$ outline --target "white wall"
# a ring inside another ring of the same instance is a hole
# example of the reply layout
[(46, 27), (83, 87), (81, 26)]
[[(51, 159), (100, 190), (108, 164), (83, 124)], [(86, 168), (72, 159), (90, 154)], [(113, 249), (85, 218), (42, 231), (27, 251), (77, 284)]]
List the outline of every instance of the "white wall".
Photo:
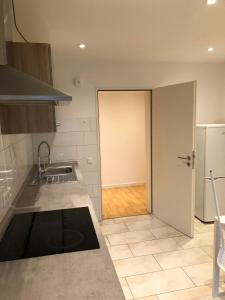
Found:
[(145, 139), (145, 103), (148, 99), (150, 102), (150, 96), (149, 92), (141, 91), (106, 91), (98, 93), (99, 105), (99, 119), (100, 139), (101, 161), (101, 179), (103, 187), (108, 187), (129, 185), (136, 184), (142, 184), (146, 182), (146, 178)]

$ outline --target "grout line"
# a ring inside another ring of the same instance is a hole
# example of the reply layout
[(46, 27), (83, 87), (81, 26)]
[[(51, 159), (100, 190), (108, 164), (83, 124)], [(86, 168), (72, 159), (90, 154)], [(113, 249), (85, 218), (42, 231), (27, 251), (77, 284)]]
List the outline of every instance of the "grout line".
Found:
[[(202, 247), (193, 247), (191, 248), (183, 249), (183, 248), (171, 250), (166, 251), (162, 251), (158, 252), (150, 253), (145, 254), (137, 255), (134, 254), (134, 257), (140, 257), (144, 256), (153, 255), (153, 256), (155, 255), (174, 252), (185, 250), (197, 249), (201, 249), (204, 253), (205, 254), (208, 256), (209, 256), (210, 259), (212, 259), (212, 257), (208, 255), (205, 251), (200, 248)], [(132, 248), (130, 246), (133, 244), (131, 243), (125, 245), (128, 245), (132, 253), (133, 253)], [(137, 243), (132, 243), (135, 244), (139, 244)], [(151, 241), (155, 241), (157, 240), (153, 240)]]
[(181, 267), (181, 268), (186, 275), (191, 281), (194, 285), (196, 287), (197, 287), (197, 283), (196, 285), (195, 282), (193, 280), (187, 273), (184, 269), (184, 267)]
[[(181, 266), (177, 266), (177, 268), (183, 268), (195, 266), (201, 265), (205, 264), (212, 263), (212, 257), (211, 259), (210, 257), (211, 261), (206, 262), (202, 263), (198, 263), (192, 264)], [(167, 268), (165, 269), (162, 267), (164, 271), (166, 270), (170, 270), (174, 267), (171, 268)], [(156, 254), (154, 255), (153, 255), (156, 260), (157, 260), (155, 257), (155, 255), (158, 255)], [(171, 252), (167, 252), (169, 253), (173, 252), (172, 250)], [(199, 248), (194, 248), (197, 249)], [(166, 251), (165, 254), (167, 253)], [(165, 253), (160, 253), (163, 254)]]
[(122, 224), (126, 227), (127, 231), (128, 232), (132, 232), (128, 226), (125, 222), (122, 222), (117, 224)]
[(129, 244), (126, 244), (128, 247), (132, 255), (132, 257), (139, 257), (137, 256), (136, 256), (132, 250), (132, 249)]
[[(207, 263), (211, 263), (209, 262), (204, 262), (206, 263), (194, 264), (196, 265), (180, 266), (174, 267), (166, 269), (162, 269), (157, 271), (147, 272), (146, 272), (143, 273), (130, 275), (122, 277), (117, 276), (120, 278), (128, 277), (126, 278), (128, 278), (136, 276), (140, 276), (142, 275), (155, 273), (169, 271), (178, 269), (182, 269), (185, 273), (186, 275), (186, 273), (183, 269), (183, 268), (195, 266), (202, 265)], [(118, 259), (121, 260), (125, 260), (123, 259)], [(189, 277), (188, 274), (187, 276)], [(127, 259), (129, 259), (128, 257)], [(114, 261), (116, 261), (115, 259)]]
[[(180, 292), (193, 289), (200, 287), (210, 287), (211, 289), (211, 286), (209, 285), (199, 285), (201, 286), (196, 286), (187, 288), (183, 288), (179, 290), (175, 290), (163, 293), (157, 294), (157, 297), (160, 295), (170, 294), (176, 292)], [(211, 296), (211, 295), (212, 294), (208, 295)]]
[(106, 235), (102, 237), (108, 238), (107, 239), (109, 243), (109, 245), (110, 247), (114, 245), (111, 245), (110, 241), (108, 237), (108, 235)]
[(128, 289), (129, 289), (133, 299), (135, 299), (135, 298), (129, 285), (125, 276), (124, 278), (127, 284)]
[(118, 276), (118, 274), (117, 274), (118, 278), (126, 278), (124, 277), (129, 278), (139, 276), (145, 275), (148, 274), (152, 274), (162, 272), (174, 270), (179, 269), (181, 269), (181, 267), (176, 267), (176, 268), (164, 270), (152, 271), (151, 273), (150, 271), (138, 274), (128, 275), (121, 277)]
[(162, 271), (165, 270), (163, 268), (155, 256), (156, 255), (152, 255), (155, 260), (158, 264)]
[[(159, 299), (158, 296), (161, 295), (170, 294), (175, 292), (179, 292), (182, 291), (194, 289), (200, 287), (210, 287), (211, 289), (211, 286), (207, 284), (203, 285), (195, 285), (195, 283), (193, 287), (190, 287), (186, 288), (171, 290), (173, 291), (168, 291), (166, 292), (153, 295), (144, 296), (144, 298), (147, 297), (155, 296), (156, 297)], [(129, 285), (129, 281), (128, 283), (127, 278), (132, 277), (132, 276), (127, 276), (126, 279), (128, 286), (130, 289), (133, 296), (132, 290)], [(152, 274), (150, 273), (144, 273), (147, 274)], [(133, 276), (138, 276), (139, 275), (135, 275)], [(138, 298), (133, 298), (136, 299), (140, 299)], [(191, 282), (193, 282), (192, 279)], [(178, 269), (177, 267), (176, 269)], [(124, 276), (123, 278), (125, 278)], [(211, 296), (210, 294), (209, 296)]]
[[(110, 245), (114, 246), (127, 245), (131, 243), (124, 242), (126, 243), (118, 244), (112, 244)], [(157, 239), (152, 239), (150, 240), (145, 240), (140, 242), (148, 241), (152, 241)], [(109, 237), (108, 238), (113, 235), (115, 234), (111, 234), (107, 236)], [(129, 232), (125, 232), (123, 233), (127, 233)], [(137, 243), (139, 243), (138, 241)]]

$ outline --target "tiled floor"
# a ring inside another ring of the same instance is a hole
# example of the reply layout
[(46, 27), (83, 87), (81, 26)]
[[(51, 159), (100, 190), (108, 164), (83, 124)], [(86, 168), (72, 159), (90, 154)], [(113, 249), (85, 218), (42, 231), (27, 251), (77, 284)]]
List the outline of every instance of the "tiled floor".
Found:
[[(127, 300), (137, 299), (140, 300), (211, 300), (212, 268), (213, 225), (205, 225), (195, 219), (195, 238), (191, 239), (150, 215), (139, 216), (127, 217), (106, 220), (101, 223), (101, 227), (119, 278), (125, 296)], [(224, 275), (221, 275), (221, 281), (225, 280)]]

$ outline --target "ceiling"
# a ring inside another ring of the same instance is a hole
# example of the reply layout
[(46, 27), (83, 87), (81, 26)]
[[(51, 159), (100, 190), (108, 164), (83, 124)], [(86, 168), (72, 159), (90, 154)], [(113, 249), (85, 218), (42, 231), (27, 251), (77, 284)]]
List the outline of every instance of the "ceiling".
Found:
[[(207, 6), (205, 0), (63, 0), (15, 0), (17, 22), (23, 33), (30, 41), (51, 42), (57, 51), (67, 54), (74, 55), (77, 59), (94, 60), (127, 61), (201, 62), (225, 62), (225, 0), (219, 0), (215, 6)], [(82, 42), (86, 44), (86, 48), (82, 50), (77, 46)], [(210, 47), (214, 47), (215, 51), (210, 53), (206, 50)]]

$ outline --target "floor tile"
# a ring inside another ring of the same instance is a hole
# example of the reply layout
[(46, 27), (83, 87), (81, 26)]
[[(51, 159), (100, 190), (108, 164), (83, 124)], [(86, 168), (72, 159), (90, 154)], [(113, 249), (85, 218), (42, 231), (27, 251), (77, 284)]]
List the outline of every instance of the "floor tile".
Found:
[(181, 248), (175, 241), (173, 238), (168, 238), (170, 239), (163, 239), (148, 241), (138, 243), (130, 244), (129, 245), (130, 248), (134, 256), (139, 256), (144, 255), (153, 254), (171, 251), (180, 250)]
[(158, 295), (158, 299), (161, 300), (205, 300), (207, 296), (208, 297), (211, 297), (212, 291), (212, 289), (208, 286), (204, 286), (200, 287), (192, 288), (180, 291), (177, 291), (169, 293)]
[(163, 269), (167, 269), (186, 266), (194, 265), (209, 262), (213, 261), (212, 260), (206, 253), (199, 248), (191, 248), (193, 249), (179, 250), (180, 251), (167, 252), (154, 255), (154, 256), (160, 265)]
[(121, 286), (122, 289), (126, 300), (131, 300), (133, 299), (133, 295), (132, 294), (125, 278), (121, 278), (119, 279)]
[(109, 224), (103, 225), (101, 226), (101, 230), (103, 234), (103, 235), (107, 235), (116, 233), (120, 233), (127, 232), (128, 230), (127, 226), (126, 226), (122, 223), (120, 224)]
[(159, 239), (173, 237), (177, 236), (181, 236), (182, 235), (183, 237), (183, 234), (176, 230), (172, 227), (167, 225), (167, 226), (162, 227), (158, 228), (151, 229), (151, 231), (155, 237)]
[(150, 214), (147, 215), (145, 215), (131, 216), (127, 217), (115, 218), (114, 221), (116, 223), (126, 222), (127, 223), (135, 221), (149, 220), (154, 217)]
[(99, 222), (101, 226), (102, 225), (114, 224), (114, 219), (107, 219), (103, 220)]
[(109, 235), (107, 236), (109, 241), (111, 245), (117, 245), (133, 243), (138, 242), (150, 240), (156, 239), (150, 231), (135, 231), (133, 232), (127, 232), (119, 234), (115, 234)]
[(158, 297), (156, 296), (148, 296), (150, 297), (139, 298), (135, 298), (135, 300), (158, 300)]
[(131, 232), (132, 231), (143, 230), (147, 230), (156, 228), (166, 226), (166, 224), (158, 219), (156, 218), (150, 218), (152, 219), (138, 220), (126, 222), (125, 220), (125, 223)]
[(113, 260), (124, 259), (129, 258), (133, 256), (131, 251), (129, 247), (126, 245), (121, 245), (117, 246), (113, 246), (109, 247), (109, 249), (110, 255)]
[(185, 272), (192, 280), (197, 286), (203, 285), (207, 285), (212, 284), (213, 265), (212, 261), (211, 263), (207, 263), (182, 268)]
[(145, 255), (147, 256), (136, 257), (125, 259), (119, 260), (115, 260), (114, 263), (115, 268), (117, 273), (119, 277), (123, 277), (141, 274), (148, 273), (161, 270), (160, 266), (152, 255)]
[(213, 247), (211, 246), (205, 246), (200, 248), (202, 249), (202, 250), (211, 257), (213, 258)]
[(213, 244), (213, 233), (210, 232), (208, 233), (195, 234), (194, 238), (190, 238), (185, 236), (177, 237), (175, 239), (178, 244), (184, 249), (192, 248), (197, 247), (208, 246), (212, 246)]
[(188, 277), (183, 271), (182, 269), (179, 268), (175, 269), (145, 274), (135, 276), (127, 277), (127, 281), (132, 293), (135, 298), (139, 298), (163, 293), (189, 288), (195, 286), (192, 282)]
[(195, 230), (197, 233), (201, 233), (212, 232), (214, 231), (214, 224), (210, 224), (198, 223), (199, 224), (195, 224)]

